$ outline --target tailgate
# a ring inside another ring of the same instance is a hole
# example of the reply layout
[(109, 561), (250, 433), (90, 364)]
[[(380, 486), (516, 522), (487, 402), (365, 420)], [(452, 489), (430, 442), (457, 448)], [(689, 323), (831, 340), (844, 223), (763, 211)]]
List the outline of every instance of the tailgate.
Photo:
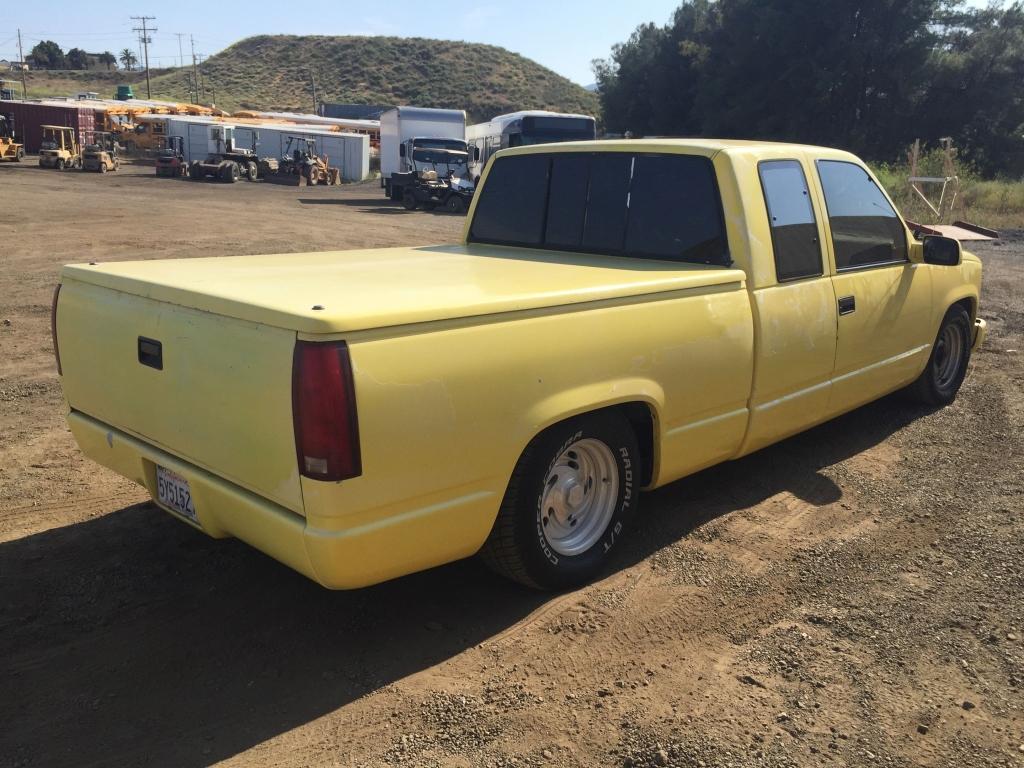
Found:
[[(65, 397), (71, 408), (138, 437), (166, 451), (294, 511), (303, 512), (292, 421), (291, 377), (295, 332), (178, 306), (65, 278), (58, 302), (57, 328)], [(160, 342), (160, 359), (140, 353), (140, 337)]]

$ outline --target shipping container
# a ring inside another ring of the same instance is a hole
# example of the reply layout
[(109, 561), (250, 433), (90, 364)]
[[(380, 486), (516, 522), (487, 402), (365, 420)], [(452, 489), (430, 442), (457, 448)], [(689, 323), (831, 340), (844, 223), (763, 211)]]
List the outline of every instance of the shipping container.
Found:
[(75, 129), (78, 140), (83, 146), (96, 129), (95, 108), (86, 105), (80, 106), (73, 103), (63, 104), (56, 102), (19, 101), (2, 101), (0, 105), (0, 112), (12, 118), (17, 138), (25, 145), (25, 151), (32, 154), (38, 153), (42, 140), (42, 125), (66, 126)]

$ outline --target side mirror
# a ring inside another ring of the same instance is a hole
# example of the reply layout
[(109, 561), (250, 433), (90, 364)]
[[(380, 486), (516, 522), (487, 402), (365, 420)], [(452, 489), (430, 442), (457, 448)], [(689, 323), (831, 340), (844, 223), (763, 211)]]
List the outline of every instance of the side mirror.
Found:
[(399, 155), (404, 158), (406, 155), (406, 148), (404, 144), (401, 144), (399, 148)]
[(935, 235), (926, 235), (923, 239), (923, 257), (926, 264), (945, 266), (958, 266), (961, 260), (961, 245), (959, 241), (953, 238)]
[(474, 146), (473, 149), (473, 157), (474, 161), (479, 161), (480, 157), (480, 149), (478, 146)]

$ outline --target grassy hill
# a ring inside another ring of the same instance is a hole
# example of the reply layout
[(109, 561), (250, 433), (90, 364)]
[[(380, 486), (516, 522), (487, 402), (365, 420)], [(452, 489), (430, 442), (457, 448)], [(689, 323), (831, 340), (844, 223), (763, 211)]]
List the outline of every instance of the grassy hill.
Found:
[[(389, 37), (267, 35), (243, 39), (207, 60), (204, 67), (208, 91), (212, 86), (217, 105), (225, 109), (312, 110), (311, 72), (315, 76), (318, 96), (322, 101), (381, 104), (402, 104), (466, 109), (472, 121), (519, 109), (540, 109), (597, 114), (599, 108), (596, 95), (529, 59), (495, 46), (462, 42)], [(132, 82), (138, 96), (145, 98), (145, 78), (140, 73), (108, 72), (30, 73), (29, 96), (64, 95), (87, 89), (111, 96), (117, 83)], [(187, 100), (186, 71), (173, 69), (152, 71), (153, 98)]]

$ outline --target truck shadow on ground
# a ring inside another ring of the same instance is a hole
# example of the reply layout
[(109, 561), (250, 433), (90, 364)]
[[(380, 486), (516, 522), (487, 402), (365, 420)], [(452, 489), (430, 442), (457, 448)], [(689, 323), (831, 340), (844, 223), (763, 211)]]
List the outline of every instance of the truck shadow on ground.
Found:
[[(448, 659), (506, 630), (552, 599), (493, 577), (473, 559), (360, 591), (330, 593), (239, 542), (210, 540), (146, 503), (0, 545), (0, 690), (6, 692), (0, 701), (0, 755), (16, 764), (81, 766), (90, 764), (204, 766), (228, 757), (332, 711), (379, 688)], [(836, 501), (843, 492), (818, 471), (879, 443), (925, 412), (889, 397), (776, 446), (678, 482), (643, 498), (639, 535), (629, 538), (614, 567), (629, 568), (716, 518), (788, 490), (814, 506)]]

